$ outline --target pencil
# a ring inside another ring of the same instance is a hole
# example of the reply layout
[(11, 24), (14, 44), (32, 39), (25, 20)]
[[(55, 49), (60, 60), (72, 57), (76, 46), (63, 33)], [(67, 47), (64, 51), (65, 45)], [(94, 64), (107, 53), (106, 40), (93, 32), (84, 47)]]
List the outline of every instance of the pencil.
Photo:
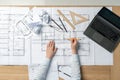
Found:
[(82, 39), (78, 38), (68, 38), (67, 40), (75, 39), (80, 40)]
[(59, 18), (59, 19), (62, 24), (62, 25), (66, 32), (67, 32), (67, 28), (66, 30), (65, 26), (62, 21), (60, 17)]

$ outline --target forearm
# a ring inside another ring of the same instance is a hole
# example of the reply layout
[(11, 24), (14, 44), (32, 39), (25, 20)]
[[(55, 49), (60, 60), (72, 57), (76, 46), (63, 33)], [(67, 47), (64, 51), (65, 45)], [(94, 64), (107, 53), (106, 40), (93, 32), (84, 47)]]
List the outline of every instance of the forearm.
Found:
[(77, 54), (72, 54), (72, 62), (71, 66), (72, 70), (72, 74), (71, 77), (72, 75), (72, 80), (80, 80), (81, 78), (80, 65), (79, 55)]
[(46, 58), (44, 63), (42, 65), (41, 63), (40, 69), (42, 70), (40, 70), (38, 78), (40, 78), (37, 80), (46, 80), (47, 72), (48, 72), (51, 60), (47, 58)]
[(38, 68), (37, 67), (38, 71), (37, 69), (34, 75), (34, 80), (46, 80), (47, 72), (48, 72), (51, 60), (47, 58), (44, 59), (46, 60), (42, 61), (44, 62), (37, 66)]

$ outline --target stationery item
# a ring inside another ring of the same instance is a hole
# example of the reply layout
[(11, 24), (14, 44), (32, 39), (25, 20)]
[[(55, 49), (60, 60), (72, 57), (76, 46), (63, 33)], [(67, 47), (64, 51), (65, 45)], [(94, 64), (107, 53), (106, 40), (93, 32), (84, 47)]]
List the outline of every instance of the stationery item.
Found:
[[(24, 32), (24, 35), (26, 35), (30, 33), (30, 30), (26, 27), (23, 26), (27, 26), (23, 24), (25, 23), (19, 22), (29, 11), (29, 7), (0, 7), (0, 65), (26, 65), (30, 64), (30, 52), (29, 47), (30, 45), (29, 40), (28, 42), (26, 38), (24, 38), (23, 34)], [(15, 24), (20, 23), (18, 26)], [(20, 29), (24, 31), (22, 32), (20, 30)]]
[(72, 76), (68, 74), (61, 71), (62, 70), (57, 70), (60, 72), (69, 77), (70, 77)]
[(16, 28), (25, 36), (27, 36), (31, 34), (31, 32), (28, 26), (21, 20), (16, 23)]
[(61, 27), (55, 20), (51, 19), (62, 31), (63, 29)]
[(44, 25), (39, 22), (33, 22), (29, 24), (28, 23), (29, 28), (33, 31), (31, 32), (35, 32), (34, 33), (39, 35), (41, 31), (41, 29), (43, 26)]
[(66, 32), (67, 32), (67, 28), (66, 30), (65, 26), (62, 21), (60, 17), (59, 18), (59, 19), (62, 25)]
[(71, 80), (71, 67), (69, 66), (58, 66), (58, 70), (59, 74), (58, 72), (59, 77), (63, 78), (65, 80)]
[(73, 30), (75, 29), (74, 25), (68, 20), (60, 10), (58, 10), (56, 11), (60, 14), (58, 15), (61, 15), (66, 22), (70, 25)]
[(80, 40), (82, 39), (78, 38), (68, 38), (67, 40), (75, 39)]
[[(70, 14), (72, 18), (73, 24), (76, 25), (86, 21), (88, 21), (88, 19), (84, 17), (79, 14), (76, 13), (72, 11), (70, 11)], [(76, 17), (80, 19), (78, 21), (76, 18)]]
[(50, 27), (58, 31), (60, 31), (60, 29), (51, 25), (49, 25)]
[(31, 31), (28, 25), (33, 21), (32, 12), (30, 10), (25, 16), (20, 19), (22, 20), (20, 20), (16, 23), (16, 27), (21, 33), (22, 31), (23, 36), (27, 36), (31, 35), (32, 32)]
[(65, 80), (63, 78), (59, 77), (59, 80)]
[(51, 22), (51, 18), (49, 14), (47, 14), (49, 13), (43, 10), (41, 15), (39, 15), (39, 17), (42, 23), (45, 24), (49, 24)]

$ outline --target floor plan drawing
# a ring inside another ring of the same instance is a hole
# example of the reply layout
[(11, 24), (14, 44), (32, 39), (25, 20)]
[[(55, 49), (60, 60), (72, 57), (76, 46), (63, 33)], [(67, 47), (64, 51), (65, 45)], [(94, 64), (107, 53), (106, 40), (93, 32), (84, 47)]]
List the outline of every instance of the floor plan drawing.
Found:
[[(0, 65), (20, 65), (37, 64), (42, 62), (42, 61), (45, 57), (46, 49), (46, 45), (50, 40), (54, 40), (58, 49), (58, 50), (53, 60), (53, 63), (55, 63), (58, 65), (69, 65), (70, 63), (71, 57), (70, 40), (69, 42), (68, 38), (74, 37), (82, 39), (77, 42), (79, 42), (79, 46), (78, 53), (80, 57), (81, 64), (84, 65), (107, 64), (105, 63), (112, 64), (112, 55), (110, 54), (83, 34), (84, 31), (97, 13), (101, 8), (102, 7), (50, 7), (52, 8), (46, 7), (34, 7), (33, 9), (29, 9), (29, 7), (0, 7), (0, 56)], [(109, 56), (109, 59), (104, 58), (104, 63), (100, 60), (98, 60), (98, 58), (103, 56)], [(58, 12), (59, 9), (69, 21), (67, 22)], [(69, 22), (76, 28), (73, 30), (70, 26)], [(101, 54), (100, 51), (104, 51)], [(82, 19), (86, 19), (86, 21), (85, 21)], [(83, 20), (83, 22), (79, 21)], [(41, 26), (39, 29), (39, 25)], [(35, 33), (39, 33), (39, 35), (37, 34)], [(99, 47), (96, 49), (94, 48)], [(72, 12), (72, 17), (71, 15)], [(80, 17), (77, 16), (79, 15)]]
[[(54, 40), (56, 44), (55, 46), (59, 49), (58, 50), (52, 60), (51, 66), (46, 80), (56, 80), (60, 77), (64, 79), (65, 80), (69, 80), (71, 79), (70, 74), (71, 76), (71, 48), (70, 41), (67, 39), (73, 37), (79, 38), (82, 40), (78, 40), (78, 52), (80, 59), (81, 66), (82, 65), (95, 65), (108, 64), (112, 64), (112, 57), (113, 57), (111, 53), (109, 53), (106, 51), (101, 47), (88, 38), (83, 34), (84, 31), (87, 27), (91, 21), (97, 13), (101, 8), (102, 7), (82, 7), (78, 8), (74, 7), (68, 7), (60, 8), (62, 7), (59, 7), (55, 8), (35, 8), (33, 9), (34, 17), (33, 15), (35, 21), (39, 21), (39, 15), (43, 14), (42, 13), (42, 11), (47, 11), (51, 17), (56, 22), (56, 23), (51, 22), (52, 27), (48, 25), (44, 26), (41, 31), (40, 35), (35, 35), (31, 37), (31, 53), (32, 57), (31, 64), (42, 63), (42, 59), (43, 61), (46, 55), (46, 45), (50, 40)], [(71, 16), (69, 12), (71, 11), (71, 10), (76, 13), (79, 14), (87, 19), (87, 20), (79, 24), (76, 23), (78, 23), (77, 21), (73, 22)], [(34, 74), (39, 70), (38, 67), (39, 66), (29, 66), (29, 72), (30, 70), (29, 76), (30, 74), (30, 80), (34, 80)], [(57, 10), (59, 10), (63, 13), (65, 17), (69, 19), (70, 23), (63, 19), (57, 12)], [(59, 16), (63, 22), (65, 27), (66, 27), (67, 31), (61, 29), (57, 26), (58, 25), (63, 28), (64, 28), (62, 24), (60, 23)], [(107, 56), (110, 58), (108, 59), (104, 58), (102, 61), (99, 57), (103, 57), (103, 56)], [(75, 26), (75, 28), (73, 31), (71, 28), (71, 24)], [(78, 25), (74, 25), (74, 23), (76, 24)], [(98, 59), (99, 58), (99, 61)]]
[[(19, 32), (16, 28), (16, 25), (17, 21), (18, 21), (24, 17), (25, 13), (26, 15), (29, 9), (28, 8), (12, 7), (1, 7), (0, 10), (0, 18), (1, 16), (0, 21), (0, 64), (3, 65), (14, 65), (12, 64), (16, 65), (14, 64), (18, 65), (25, 64), (29, 62), (30, 61), (24, 59), (28, 57), (28, 55), (26, 54), (25, 47), (25, 38), (23, 37), (18, 37), (21, 36), (20, 30)], [(26, 61), (23, 61), (24, 60)]]
[[(36, 36), (32, 37), (32, 49), (31, 47), (32, 51), (35, 47), (35, 50), (34, 51), (38, 48), (33, 45), (35, 45), (41, 47), (41, 52), (38, 53), (39, 54), (41, 53), (41, 55), (45, 54), (46, 46), (46, 45), (50, 40), (54, 40), (56, 44), (56, 46), (58, 49), (57, 53), (56, 54), (54, 59), (56, 60), (54, 61), (57, 61), (59, 65), (66, 65), (70, 64), (69, 60), (71, 55), (71, 50), (70, 41), (66, 39), (73, 37), (79, 38), (82, 39), (78, 41), (79, 43), (79, 48), (78, 52), (81, 57), (82, 64), (94, 64), (94, 46), (92, 41), (86, 37), (83, 33), (84, 31), (87, 27), (89, 23), (92, 19), (94, 16), (92, 9), (94, 8), (80, 8), (80, 10), (78, 9), (74, 9), (71, 11), (73, 11), (88, 19), (88, 20), (80, 24), (76, 25), (75, 26), (76, 29), (73, 31), (72, 31), (70, 26), (69, 28), (69, 24), (68, 24), (64, 21), (62, 17), (61, 18), (64, 24), (67, 29), (67, 33), (66, 31), (62, 31), (61, 29), (58, 30), (54, 29), (57, 28), (56, 24), (52, 22), (51, 21), (51, 25), (55, 27), (55, 28), (50, 28), (52, 27), (46, 26), (45, 25), (42, 29), (41, 33), (38, 40), (37, 38), (36, 40)], [(43, 13), (39, 11), (41, 11), (46, 10), (52, 18), (53, 19), (58, 23), (58, 25), (62, 26), (62, 25), (59, 20), (59, 14), (57, 12), (58, 9), (62, 11), (66, 17), (70, 20), (71, 24), (72, 22), (73, 24), (71, 16), (69, 12), (71, 9), (69, 8), (37, 8), (33, 9), (34, 16), (33, 16), (36, 21), (38, 20), (39, 22), (39, 18), (37, 16), (42, 14)], [(86, 11), (89, 10), (89, 13)], [(37, 59), (36, 61), (38, 61)], [(89, 15), (90, 14), (92, 15)]]
[[(45, 58), (46, 54), (46, 47), (47, 43), (51, 40), (54, 40), (58, 49), (52, 61), (50, 69), (48, 73), (48, 76), (46, 80), (58, 80), (58, 77), (65, 78), (63, 79), (68, 80), (71, 78), (67, 76), (71, 74), (70, 69), (72, 68), (70, 67), (71, 61), (71, 48), (70, 41), (67, 39), (74, 37), (78, 38), (78, 48), (78, 52), (80, 59), (81, 66), (82, 65), (112, 65), (113, 63), (113, 55), (95, 43), (83, 34), (85, 30), (91, 21), (97, 13), (101, 8), (102, 7), (50, 7), (36, 7), (30, 10), (29, 7), (0, 7), (0, 65), (29, 65), (29, 70), (30, 80), (34, 80), (34, 75), (40, 75), (36, 73), (39, 72), (39, 68), (36, 66), (41, 64)], [(58, 10), (64, 14), (64, 19), (58, 12)], [(71, 25), (75, 27), (74, 31), (71, 27)], [(33, 67), (32, 64), (37, 64)], [(74, 17), (73, 14), (78, 15)], [(70, 11), (72, 15), (71, 17)], [(77, 16), (81, 16), (78, 18)]]

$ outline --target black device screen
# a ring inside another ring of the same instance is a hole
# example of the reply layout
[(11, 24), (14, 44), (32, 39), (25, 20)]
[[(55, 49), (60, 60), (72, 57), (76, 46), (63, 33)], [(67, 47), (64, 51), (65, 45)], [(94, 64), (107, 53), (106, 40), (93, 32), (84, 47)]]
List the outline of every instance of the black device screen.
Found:
[(120, 17), (118, 16), (114, 13), (108, 9), (104, 7), (103, 7), (99, 13), (97, 14), (99, 15), (106, 19), (107, 20), (118, 28), (120, 29)]

